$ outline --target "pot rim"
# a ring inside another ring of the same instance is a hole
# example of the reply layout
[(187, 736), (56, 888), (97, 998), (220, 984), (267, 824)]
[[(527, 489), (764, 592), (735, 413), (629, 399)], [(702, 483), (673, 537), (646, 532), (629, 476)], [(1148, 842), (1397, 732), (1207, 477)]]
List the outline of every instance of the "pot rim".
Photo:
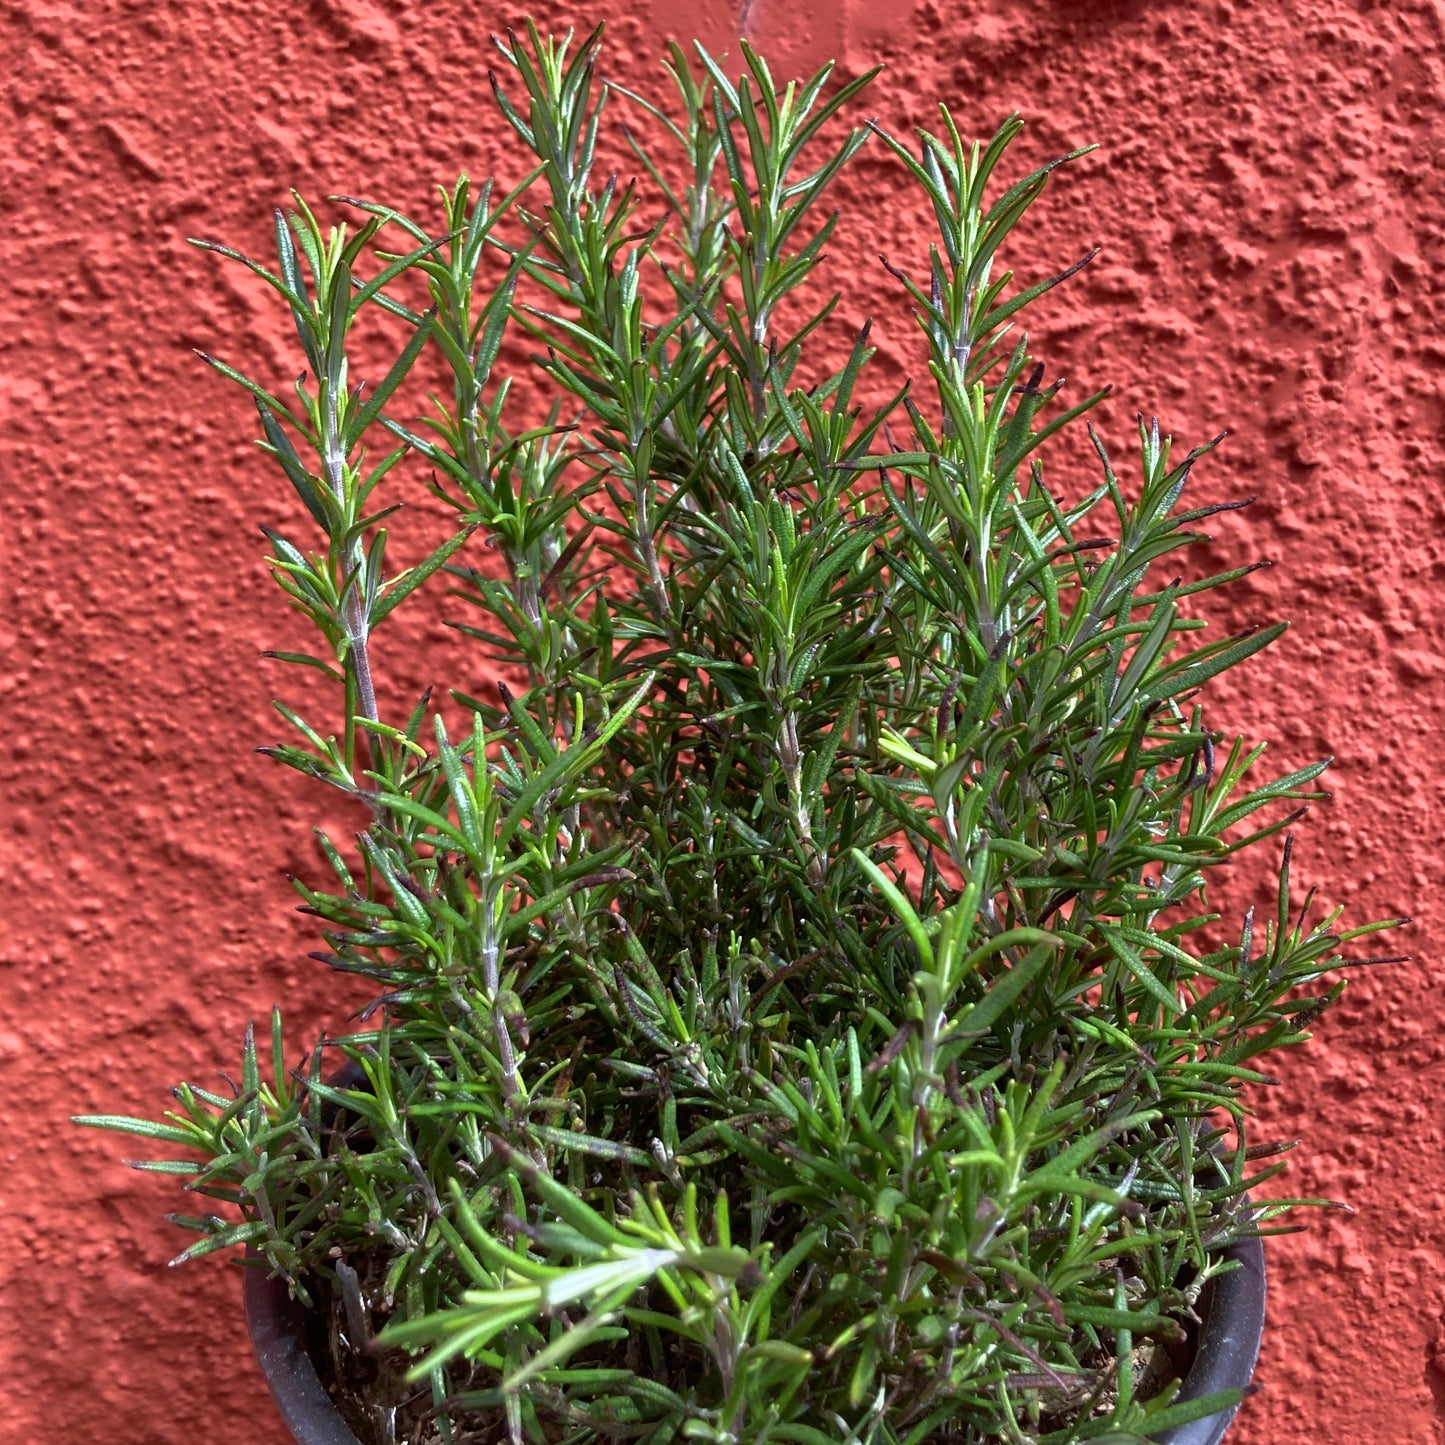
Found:
[[(1223, 1257), (1237, 1262), (1237, 1268), (1211, 1279), (1195, 1357), (1175, 1400), (1179, 1404), (1223, 1390), (1250, 1386), (1264, 1334), (1267, 1290), (1263, 1241), (1258, 1235), (1239, 1239), (1224, 1252)], [(1157, 1445), (1220, 1445), (1239, 1407), (1235, 1407), (1174, 1427), (1157, 1437)]]
[(321, 1379), (306, 1347), (300, 1309), (282, 1278), (269, 1272), (260, 1253), (248, 1245), (242, 1285), (243, 1301), (248, 1332), (262, 1373), (282, 1421), (299, 1445), (362, 1445), (341, 1415)]

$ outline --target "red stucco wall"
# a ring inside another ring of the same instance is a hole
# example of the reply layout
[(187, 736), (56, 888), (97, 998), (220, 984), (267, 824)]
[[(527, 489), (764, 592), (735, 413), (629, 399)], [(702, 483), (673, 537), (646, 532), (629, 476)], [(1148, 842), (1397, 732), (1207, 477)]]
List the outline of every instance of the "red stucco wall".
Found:
[[(213, 1260), (170, 1274), (162, 1266), (183, 1240), (158, 1217), (179, 1204), (171, 1185), (121, 1170), (126, 1142), (64, 1125), (75, 1110), (162, 1108), (169, 1083), (234, 1065), (243, 1024), (282, 998), (298, 1044), (337, 1005), (283, 877), (310, 868), (315, 799), (251, 750), (279, 735), (267, 703), (283, 679), (256, 654), (302, 637), (262, 568), (258, 521), (300, 522), (252, 447), (244, 398), (193, 358), (193, 345), (291, 367), (276, 320), (238, 274), (184, 244), (196, 233), (265, 251), (270, 210), (287, 192), (374, 194), (421, 211), (462, 166), (486, 174), (500, 133), (485, 83), (487, 33), (523, 11), (455, 1), (11, 0), (3, 8), (4, 138), (0, 148), (0, 589), (0, 845), (5, 921), (0, 931), (0, 1440), (269, 1445), (281, 1438), (243, 1339), (236, 1272)], [(1270, 1334), (1237, 1445), (1380, 1445), (1445, 1441), (1445, 1167), (1436, 1084), (1445, 1081), (1445, 1000), (1431, 984), (1437, 949), (1445, 599), (1442, 489), (1445, 7), (1437, 0), (1176, 4), (1138, 0), (894, 0), (890, 3), (752, 0), (753, 37), (784, 68), (838, 55), (846, 72), (888, 59), (869, 106), (891, 129), (925, 121), (939, 96), (979, 133), (1016, 107), (1033, 119), (1020, 162), (1096, 140), (1103, 150), (1058, 178), (1012, 259), (1033, 278), (1103, 243), (1105, 256), (1044, 309), (1036, 347), (1055, 371), (1117, 387), (1102, 422), (1122, 448), (1137, 407), (1192, 444), (1227, 425), (1234, 437), (1197, 475), (1197, 503), (1257, 493), (1253, 509), (1217, 519), (1216, 564), (1272, 558), (1216, 612), (1220, 627), (1290, 616), (1295, 629), (1241, 679), (1216, 690), (1213, 721), (1273, 739), (1280, 768), (1335, 753), (1334, 794), (1298, 836), (1297, 873), (1357, 918), (1413, 913), (1415, 963), (1363, 975), (1260, 1109), (1276, 1134), (1305, 1136), (1290, 1187), (1347, 1199), (1357, 1208), (1271, 1244)], [(910, 325), (874, 252), (909, 253), (910, 236), (889, 205), (898, 174), (877, 154), (859, 164), (844, 198), (862, 209), (835, 254), (850, 261), (885, 353), (911, 365)], [(616, 17), (609, 66), (637, 83), (666, 34), (736, 40), (733, 0), (652, 0), (651, 12), (537, 6), (543, 24)], [(466, 682), (433, 615), (382, 648), (398, 698), (432, 681)], [(1233, 917), (1251, 897), (1242, 878), (1223, 897)]]

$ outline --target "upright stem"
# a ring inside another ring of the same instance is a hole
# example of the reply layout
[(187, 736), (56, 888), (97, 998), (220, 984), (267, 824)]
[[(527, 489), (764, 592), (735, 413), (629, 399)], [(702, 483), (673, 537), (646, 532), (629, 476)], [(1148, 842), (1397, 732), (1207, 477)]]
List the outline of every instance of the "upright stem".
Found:
[[(344, 603), (342, 619), (349, 643), (348, 659), (354, 676), (360, 714), (372, 722), (379, 720), (368, 649), (369, 625), (361, 583), (365, 557), (361, 539), (357, 538), (351, 543), (345, 564), (355, 579)], [(323, 442), (323, 465), (326, 482), (343, 516), (347, 514), (346, 466), (339, 439), (340, 425), (336, 392), (331, 388), (325, 412), (326, 427)]]
[(796, 713), (788, 712), (782, 720), (779, 749), (785, 780), (793, 810), (794, 822), (807, 862), (808, 879), (814, 888), (821, 888), (826, 880), (826, 868), (820, 851), (814, 838), (809, 810), (802, 794), (802, 755), (798, 738)]

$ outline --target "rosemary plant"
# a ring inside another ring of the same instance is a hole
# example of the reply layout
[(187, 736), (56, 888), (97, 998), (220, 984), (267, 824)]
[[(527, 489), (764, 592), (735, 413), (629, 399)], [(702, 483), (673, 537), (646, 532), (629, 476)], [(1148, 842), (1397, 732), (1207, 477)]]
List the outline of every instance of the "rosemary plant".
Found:
[[(1211, 733), (1195, 693), (1278, 637), (1285, 624), (1203, 642), (1184, 602), (1251, 569), (1183, 582), (1174, 560), (1214, 507), (1179, 507), (1195, 461), (1141, 420), (1136, 481), (1124, 483), (1092, 428), (1099, 482), (1072, 504), (1045, 484), (1041, 460), (1104, 393), (1064, 406), (1017, 326), (1023, 310), (1074, 270), (1019, 288), (997, 254), (1054, 169), (996, 185), (1018, 117), (981, 146), (964, 143), (950, 114), (906, 144), (872, 125), (841, 131), (869, 77), (831, 87), (829, 70), (783, 88), (747, 46), (741, 76), (673, 47), (666, 106), (599, 79), (599, 31), (577, 47), (530, 32), (501, 40), (497, 104), (531, 170), (508, 195), (459, 179), (435, 231), (383, 204), (352, 200), (359, 223), (327, 230), (303, 202), (277, 220), (275, 269), (204, 242), (261, 277), (294, 319), (306, 371), (289, 396), (209, 356), (255, 403), (267, 453), (299, 495), (322, 542), (267, 532), (275, 580), (321, 634), (318, 653), (281, 655), (335, 682), (339, 726), (276, 705), (295, 737), (264, 752), (371, 808), (352, 858), (321, 834), (334, 881), (296, 887), (327, 938), (326, 963), (378, 986), (371, 1014), (288, 1071), (277, 1013), (267, 1074), (249, 1033), (234, 1098), (183, 1084), (165, 1121), (87, 1118), (193, 1155), (141, 1163), (240, 1213), (172, 1216), (200, 1236), (182, 1260), (241, 1244), (325, 1316), (352, 1427), (367, 1440), (832, 1442), (1135, 1441), (1231, 1402), (1140, 1388), (1141, 1360), (1166, 1348), (1234, 1239), (1275, 1229), (1285, 1201), (1245, 1203), (1245, 1191), (1284, 1166), (1251, 1140), (1244, 1091), (1267, 1051), (1296, 1043), (1344, 985), (1323, 979), (1362, 928), (1292, 910), (1286, 839), (1274, 919), (1221, 944), (1203, 899), (1207, 869), (1287, 828), (1326, 764), (1249, 784), (1263, 748)], [(927, 336), (927, 380), (890, 397), (873, 381), (866, 324), (835, 372), (838, 296), (817, 294), (829, 185), (867, 141), (885, 148), (915, 185), (937, 228), (920, 280), (890, 266)], [(379, 707), (370, 640), (419, 586), (449, 583), (497, 693), (387, 718)], [(456, 515), (457, 533), (418, 567), (388, 574), (384, 554), (397, 479), (420, 470)], [(512, 397), (497, 360), (509, 331), (531, 340), (550, 419)], [(355, 332), (374, 316), (395, 336), (395, 359), (371, 387), (356, 378)], [(641, 181), (599, 180), (593, 156), (604, 134), (632, 147)], [(446, 378), (423, 420), (403, 405), (422, 376)], [(633, 128), (603, 132), (624, 104)]]

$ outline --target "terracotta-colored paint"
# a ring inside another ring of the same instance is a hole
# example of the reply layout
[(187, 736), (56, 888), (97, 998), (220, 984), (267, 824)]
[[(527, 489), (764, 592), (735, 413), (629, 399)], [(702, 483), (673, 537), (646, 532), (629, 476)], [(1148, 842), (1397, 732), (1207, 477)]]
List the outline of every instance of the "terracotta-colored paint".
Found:
[[(170, 1184), (119, 1167), (141, 1145), (68, 1127), (72, 1111), (162, 1109), (170, 1083), (235, 1067), (243, 1025), (282, 999), (296, 1048), (343, 1011), (283, 875), (314, 870), (308, 825), (337, 811), (252, 750), (281, 736), (268, 699), (297, 682), (256, 654), (305, 637), (264, 572), (257, 522), (303, 530), (303, 518), (254, 449), (244, 398), (190, 355), (194, 345), (291, 372), (285, 329), (239, 272), (185, 245), (197, 233), (266, 252), (269, 211), (287, 192), (371, 194), (427, 212), (435, 182), (488, 171), (503, 135), (486, 87), (487, 34), (523, 11), (447, 0), (315, 0), (308, 4), (29, 0), (3, 7), (6, 135), (0, 149), (4, 619), (0, 673), (5, 912), (0, 944), (4, 1306), (0, 1313), (0, 1440), (107, 1440), (132, 1445), (278, 1445), (282, 1438), (243, 1338), (235, 1270), (213, 1260), (168, 1274), (163, 1263), (184, 1241), (159, 1215), (184, 1205)], [(1445, 690), (1445, 517), (1439, 448), (1444, 412), (1445, 6), (1435, 0), (1172, 4), (1142, 0), (906, 0), (874, 5), (751, 0), (749, 30), (781, 69), (837, 57), (845, 74), (887, 60), (867, 108), (893, 130), (928, 121), (939, 96), (981, 135), (1013, 108), (1033, 119), (1016, 165), (1094, 141), (1103, 149), (1058, 176), (1011, 259), (1032, 280), (1103, 244), (1102, 258), (1042, 308), (1034, 340), (1053, 373), (1117, 387), (1101, 421), (1122, 456), (1137, 407), (1191, 445), (1228, 426), (1233, 437), (1196, 475), (1196, 503), (1256, 494), (1254, 508), (1218, 517), (1203, 567), (1273, 560), (1208, 613), (1218, 629), (1290, 616), (1288, 637), (1213, 697), (1212, 721), (1272, 739), (1277, 770), (1333, 752), (1333, 796), (1298, 834), (1297, 876), (1357, 919), (1411, 913), (1416, 963), (1361, 974), (1308, 1051), (1280, 1062), (1284, 1085), (1258, 1095), (1262, 1136), (1305, 1136), (1288, 1188), (1350, 1200), (1356, 1214), (1310, 1214), (1308, 1232), (1271, 1242), (1270, 1334), (1236, 1445), (1424, 1445), (1445, 1440), (1445, 1162), (1436, 1085), (1445, 1083), (1445, 1003), (1434, 981)], [(894, 370), (918, 369), (911, 323), (875, 253), (917, 261), (917, 211), (900, 209), (898, 172), (874, 147), (838, 193), (855, 215), (832, 249)], [(661, 35), (735, 43), (735, 0), (652, 0), (643, 15), (538, 4), (544, 25), (613, 20), (608, 72), (651, 86)], [(378, 644), (395, 708), (429, 682), (472, 681), (435, 604)], [(1253, 897), (1252, 870), (1219, 893), (1231, 925)], [(418, 485), (414, 526), (439, 524)]]

